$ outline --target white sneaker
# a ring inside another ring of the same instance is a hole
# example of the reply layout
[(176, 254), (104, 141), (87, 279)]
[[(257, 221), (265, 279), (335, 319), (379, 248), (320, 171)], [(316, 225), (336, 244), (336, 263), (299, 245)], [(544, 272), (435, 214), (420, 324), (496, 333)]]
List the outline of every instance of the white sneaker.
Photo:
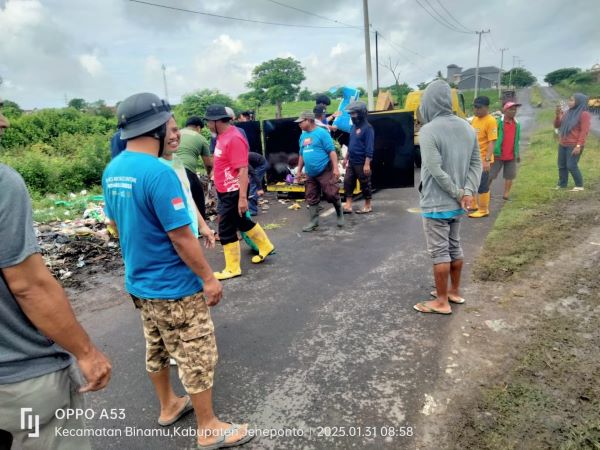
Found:
[(574, 187), (574, 188), (569, 191), (573, 192), (584, 191), (584, 187)]

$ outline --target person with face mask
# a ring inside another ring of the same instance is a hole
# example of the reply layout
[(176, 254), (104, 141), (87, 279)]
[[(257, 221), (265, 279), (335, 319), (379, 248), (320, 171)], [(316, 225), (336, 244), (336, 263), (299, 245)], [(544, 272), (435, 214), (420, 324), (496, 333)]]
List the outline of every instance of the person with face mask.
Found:
[(584, 148), (585, 142), (591, 126), (591, 114), (586, 110), (588, 99), (583, 93), (576, 93), (570, 97), (568, 103), (569, 109), (563, 113), (559, 105), (557, 106), (554, 127), (559, 129), (558, 167), (559, 177), (558, 184), (556, 189), (566, 189), (568, 182), (568, 175), (570, 172), (575, 182), (575, 186), (571, 191), (575, 192), (584, 190), (583, 183), (583, 177), (578, 167), (578, 163)]
[(372, 213), (372, 207), (371, 200), (372, 196), (371, 185), (371, 162), (373, 158), (374, 148), (374, 130), (367, 120), (367, 107), (365, 103), (361, 101), (356, 101), (349, 104), (346, 110), (350, 113), (352, 124), (350, 132), (348, 151), (343, 164), (346, 169), (344, 180), (344, 188), (346, 195), (346, 201), (344, 207), (344, 214), (350, 214), (353, 212), (352, 207), (352, 194), (356, 185), (356, 179), (360, 181), (361, 188), (365, 201), (364, 207), (356, 212), (358, 214)]

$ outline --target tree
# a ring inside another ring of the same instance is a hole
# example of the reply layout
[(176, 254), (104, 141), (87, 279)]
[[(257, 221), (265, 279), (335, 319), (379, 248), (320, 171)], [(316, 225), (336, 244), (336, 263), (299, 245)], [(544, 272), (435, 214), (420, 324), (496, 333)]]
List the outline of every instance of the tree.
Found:
[(115, 111), (106, 105), (105, 100), (100, 99), (87, 105), (87, 109), (90, 114), (101, 116), (105, 118), (109, 119), (115, 116)]
[(9, 118), (14, 118), (18, 117), (22, 115), (23, 111), (18, 104), (12, 101), (8, 100), (3, 100), (3, 105), (0, 111), (3, 115)]
[(420, 90), (425, 90), (427, 87), (431, 82), (431, 81), (429, 82), (422, 82), (417, 84), (417, 88)]
[(298, 100), (301, 101), (310, 101), (313, 99), (313, 95), (307, 88), (303, 88), (298, 95)]
[(591, 72), (587, 71), (586, 72), (582, 72), (575, 74), (572, 76), (567, 80), (569, 83), (576, 84), (588, 84), (592, 83), (596, 80), (595, 79)]
[(511, 84), (516, 87), (519, 88), (530, 86), (534, 84), (537, 80), (533, 74), (526, 69), (517, 67), (503, 74), (501, 80), (501, 84), (507, 86)]
[(255, 109), (255, 117), (258, 117), (260, 107), (266, 103), (263, 93), (255, 90), (240, 94), (237, 99), (239, 105), (241, 109)]
[(559, 83), (564, 80), (568, 79), (579, 73), (581, 69), (572, 67), (574, 68), (564, 68), (553, 71), (549, 73), (545, 76), (544, 81), (545, 82), (551, 85), (555, 85)]
[(414, 90), (406, 83), (399, 84), (394, 84), (388, 88), (396, 99), (396, 105), (404, 105), (404, 99), (408, 93), (412, 92)]
[(268, 102), (276, 105), (276, 118), (281, 118), (281, 104), (285, 101), (294, 101), (300, 89), (300, 83), (305, 80), (304, 70), (299, 61), (289, 57), (287, 58), (277, 58), (262, 63), (254, 68), (252, 75), (252, 79), (247, 86), (261, 93)]
[(181, 104), (177, 106), (176, 111), (178, 117), (185, 119), (190, 116), (194, 115), (202, 117), (205, 113), (208, 106), (212, 104), (219, 104), (231, 107), (235, 109), (235, 103), (233, 99), (227, 95), (221, 93), (217, 90), (203, 89), (183, 96)]
[(81, 98), (72, 98), (68, 103), (68, 107), (70, 107), (74, 108), (79, 111), (84, 110), (87, 106), (87, 104), (85, 100)]

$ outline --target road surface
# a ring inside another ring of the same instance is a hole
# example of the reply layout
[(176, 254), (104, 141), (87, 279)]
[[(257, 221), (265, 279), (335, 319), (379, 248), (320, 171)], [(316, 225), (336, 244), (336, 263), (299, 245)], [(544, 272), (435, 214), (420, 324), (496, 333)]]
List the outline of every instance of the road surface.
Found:
[[(319, 231), (303, 234), (300, 229), (307, 218), (306, 208), (292, 212), (272, 198), (269, 211), (258, 218), (262, 224), (281, 224), (268, 232), (277, 247), (277, 254), (258, 267), (249, 263), (250, 254), (243, 249), (243, 277), (224, 282), (226, 295), (213, 311), (219, 354), (214, 389), (214, 409), (224, 420), (249, 421), (255, 428), (274, 430), (278, 437), (260, 437), (243, 447), (249, 449), (414, 448), (418, 442), (420, 416), (426, 393), (434, 389), (439, 371), (444, 369), (438, 350), (453, 322), (453, 317), (417, 314), (412, 308), (414, 303), (427, 299), (432, 288), (431, 262), (426, 253), (416, 188), (379, 191), (374, 196), (374, 214), (346, 216), (347, 223), (343, 230), (335, 228), (335, 215), (324, 216)], [(145, 449), (194, 448), (193, 436), (126, 436), (126, 432), (157, 433), (158, 404), (144, 368), (144, 345), (139, 316), (122, 290), (122, 279), (118, 273), (103, 279), (99, 288), (77, 295), (75, 303), (86, 303), (79, 314), (94, 340), (113, 359), (113, 379), (106, 390), (86, 396), (96, 415), (87, 425), (98, 433), (121, 433), (121, 436), (99, 436), (92, 439), (95, 449)], [(470, 266), (501, 206), (501, 182), (494, 184), (491, 217), (477, 220), (465, 219), (462, 233), (466, 258), (464, 284), (468, 291)], [(524, 104), (518, 115), (523, 125), (522, 140), (527, 140), (535, 115), (528, 101), (529, 91), (519, 93)], [(119, 420), (100, 419), (99, 412), (104, 408), (122, 408), (126, 418)], [(193, 413), (177, 423), (180, 433), (195, 429)], [(213, 268), (220, 269), (223, 263), (221, 250), (208, 253)], [(461, 306), (454, 306), (455, 315), (461, 315)], [(107, 294), (113, 301), (105, 304)], [(183, 392), (177, 381), (178, 392)]]

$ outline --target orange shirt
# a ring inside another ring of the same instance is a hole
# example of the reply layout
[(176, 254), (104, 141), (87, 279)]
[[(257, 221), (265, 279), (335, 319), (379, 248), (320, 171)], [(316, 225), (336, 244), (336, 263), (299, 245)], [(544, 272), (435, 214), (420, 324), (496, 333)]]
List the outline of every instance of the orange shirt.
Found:
[(494, 160), (493, 148), (488, 154), (489, 143), (497, 140), (497, 124), (496, 120), (492, 115), (488, 114), (482, 118), (475, 116), (471, 123), (472, 127), (475, 129), (480, 150), (482, 162), (486, 160), (486, 156), (492, 163)]

